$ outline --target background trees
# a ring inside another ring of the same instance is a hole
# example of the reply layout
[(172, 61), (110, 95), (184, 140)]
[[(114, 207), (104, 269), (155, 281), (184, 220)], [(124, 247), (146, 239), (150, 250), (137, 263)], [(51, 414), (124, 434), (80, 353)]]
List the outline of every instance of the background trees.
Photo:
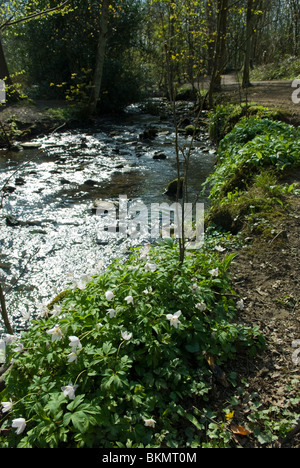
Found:
[(103, 110), (117, 110), (151, 92), (154, 88), (172, 98), (174, 83), (188, 83), (193, 92), (199, 91), (205, 82), (210, 82), (210, 104), (212, 104), (212, 93), (220, 88), (222, 73), (238, 70), (242, 72), (244, 87), (250, 86), (250, 72), (253, 67), (270, 62), (279, 63), (286, 56), (299, 56), (300, 6), (297, 0), (191, 0), (70, 0), (66, 2), (55, 0), (11, 0), (0, 2), (0, 78), (11, 84), (11, 75), (22, 72), (17, 79), (26, 93), (36, 99), (69, 99), (85, 105), (93, 113), (99, 106)]

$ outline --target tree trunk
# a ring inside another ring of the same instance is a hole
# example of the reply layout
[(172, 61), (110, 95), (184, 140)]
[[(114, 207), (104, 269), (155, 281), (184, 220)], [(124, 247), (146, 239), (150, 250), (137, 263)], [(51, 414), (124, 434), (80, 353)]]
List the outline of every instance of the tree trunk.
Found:
[(246, 26), (246, 44), (244, 60), (243, 78), (242, 85), (243, 89), (251, 86), (250, 79), (250, 70), (251, 48), (251, 39), (253, 31), (252, 23), (253, 15), (253, 10), (254, 4), (253, 0), (248, 0), (247, 3)]
[(96, 57), (96, 61), (93, 85), (89, 102), (88, 109), (89, 114), (93, 114), (96, 112), (98, 104), (100, 99), (100, 95), (102, 80), (106, 47), (107, 42), (108, 26), (108, 21), (110, 0), (103, 0), (102, 5), (100, 19), (100, 28), (98, 42)]
[(226, 46), (227, 24), (228, 0), (218, 0), (217, 30), (217, 34), (215, 46), (214, 60), (213, 67), (210, 84), (208, 95), (209, 103), (209, 107), (213, 107), (213, 92), (221, 90), (221, 75), (226, 65)]
[(9, 91), (6, 95), (6, 100), (9, 101), (13, 102), (18, 100), (19, 98), (19, 94), (14, 87), (8, 68), (3, 48), (1, 36), (0, 37), (0, 79), (4, 81), (6, 86), (6, 90)]
[(13, 334), (13, 330), (10, 324), (7, 312), (6, 305), (5, 297), (3, 291), (1, 284), (0, 285), (0, 300), (1, 314), (5, 327), (7, 333), (9, 334)]

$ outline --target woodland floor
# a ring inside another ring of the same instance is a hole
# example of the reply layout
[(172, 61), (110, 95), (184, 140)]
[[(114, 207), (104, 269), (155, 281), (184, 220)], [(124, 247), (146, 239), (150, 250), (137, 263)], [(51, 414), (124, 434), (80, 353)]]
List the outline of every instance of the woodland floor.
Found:
[[(239, 425), (244, 423), (251, 404), (250, 395), (254, 392), (258, 392), (260, 401), (265, 409), (272, 405), (282, 408), (287, 398), (299, 397), (300, 365), (293, 362), (292, 355), (295, 350), (292, 346), (292, 342), (300, 339), (300, 289), (299, 285), (300, 267), (299, 253), (300, 249), (299, 223), (300, 215), (300, 198), (295, 196), (290, 196), (288, 200), (289, 206), (284, 215), (274, 226), (274, 231), (280, 234), (272, 239), (265, 240), (257, 236), (249, 241), (247, 246), (238, 250), (238, 254), (231, 267), (231, 272), (233, 283), (233, 288), (244, 299), (245, 307), (239, 314), (238, 320), (242, 323), (251, 326), (259, 326), (266, 339), (266, 348), (255, 358), (251, 360), (242, 355), (225, 373), (235, 371), (242, 378), (246, 378), (248, 385), (247, 393), (241, 398), (241, 404), (236, 407)], [(300, 448), (300, 433), (282, 443), (282, 448)], [(250, 448), (257, 448), (256, 442), (252, 437), (244, 438), (239, 436), (239, 442)], [(220, 388), (220, 398), (224, 401), (229, 400), (234, 393), (233, 389), (229, 390)], [(298, 386), (293, 391), (287, 389), (293, 379), (298, 379)], [(288, 182), (300, 182), (300, 170)], [(300, 417), (300, 406), (297, 411)]]
[[(249, 384), (248, 392), (259, 392), (261, 401), (266, 407), (271, 404), (282, 407), (286, 399), (294, 396), (286, 388), (294, 378), (300, 380), (300, 364), (296, 365), (292, 359), (292, 354), (296, 349), (291, 347), (294, 340), (300, 340), (300, 288), (299, 284), (300, 270), (300, 201), (299, 196), (291, 196), (287, 199), (289, 206), (281, 220), (277, 220), (274, 230), (279, 236), (271, 240), (266, 240), (257, 237), (251, 240), (246, 248), (241, 249), (232, 266), (233, 288), (245, 299), (245, 308), (240, 314), (240, 320), (250, 326), (259, 325), (267, 341), (267, 347), (258, 357), (251, 361), (242, 359), (238, 365), (241, 373), (246, 377)], [(271, 108), (281, 109), (289, 113), (291, 124), (300, 125), (300, 104), (294, 104), (291, 99), (292, 90), (291, 81), (278, 81), (274, 82), (257, 82), (249, 89), (248, 101)], [(232, 83), (235, 77), (226, 77), (223, 89), (224, 101), (240, 103), (240, 90), (238, 85)], [(300, 433), (283, 444), (283, 448), (300, 448)], [(300, 188), (300, 170), (295, 171), (282, 182), (293, 183)], [(250, 440), (244, 440), (246, 446), (255, 447)]]

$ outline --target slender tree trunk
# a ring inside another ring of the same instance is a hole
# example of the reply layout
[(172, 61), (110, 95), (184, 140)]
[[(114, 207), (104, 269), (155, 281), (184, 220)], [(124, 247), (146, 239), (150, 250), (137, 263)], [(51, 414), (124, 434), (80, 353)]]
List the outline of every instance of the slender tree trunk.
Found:
[(213, 1), (210, 1), (206, 3), (206, 13), (208, 29), (208, 38), (209, 36), (208, 45), (208, 50), (207, 54), (208, 54), (207, 62), (208, 71), (208, 75), (212, 74), (214, 58), (214, 49), (215, 51), (214, 42), (214, 34), (215, 30), (214, 25), (214, 6)]
[(0, 285), (0, 300), (1, 314), (6, 330), (8, 334), (13, 334), (13, 330), (10, 324), (7, 312), (6, 305), (5, 297), (3, 292), (1, 284)]
[(253, 22), (253, 16), (254, 0), (248, 0), (247, 3), (246, 26), (246, 44), (244, 60), (243, 78), (242, 85), (243, 89), (251, 86), (250, 79), (250, 71), (251, 49), (251, 41), (253, 30), (252, 24)]
[(170, 7), (169, 12), (169, 35), (168, 42), (166, 45), (166, 54), (167, 72), (168, 90), (169, 94), (169, 98), (171, 102), (175, 99), (174, 81), (175, 79), (174, 60), (172, 59), (172, 55), (175, 55), (174, 44), (175, 27), (175, 23), (172, 10)]
[(108, 26), (108, 21), (110, 0), (102, 0), (102, 5), (100, 19), (100, 27), (96, 57), (96, 63), (94, 77), (93, 86), (88, 107), (89, 114), (93, 114), (96, 112), (98, 104), (100, 99), (100, 95), (102, 80), (106, 47), (107, 42)]
[(226, 44), (227, 26), (227, 22), (228, 4), (229, 0), (218, 0), (217, 32), (217, 34), (215, 46), (215, 50), (213, 66), (210, 84), (209, 93), (208, 91), (209, 106), (213, 108), (213, 92), (221, 90), (221, 75), (225, 67), (226, 63)]

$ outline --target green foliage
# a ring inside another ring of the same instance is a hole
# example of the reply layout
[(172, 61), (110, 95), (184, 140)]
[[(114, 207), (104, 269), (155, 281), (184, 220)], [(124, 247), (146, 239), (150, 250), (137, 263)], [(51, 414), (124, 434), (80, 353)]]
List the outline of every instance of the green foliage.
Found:
[(216, 170), (207, 180), (205, 184), (211, 184), (211, 199), (221, 198), (237, 190), (245, 190), (255, 175), (265, 168), (270, 168), (279, 173), (287, 168), (299, 166), (300, 162), (300, 133), (299, 129), (281, 122), (264, 119), (249, 118), (238, 123), (230, 133), (224, 137), (219, 146), (218, 153), (219, 160)]
[[(175, 439), (182, 446), (186, 446), (188, 437), (180, 432), (183, 408), (192, 399), (207, 401), (210, 393), (212, 372), (206, 359), (207, 352), (220, 365), (242, 352), (254, 352), (265, 343), (259, 331), (235, 324), (236, 300), (227, 272), (235, 254), (228, 255), (221, 261), (218, 253), (211, 254), (211, 243), (198, 252), (188, 255), (183, 264), (179, 264), (177, 248), (171, 241), (153, 248), (147, 247), (134, 250), (127, 261), (115, 262), (104, 274), (94, 277), (85, 290), (76, 290), (65, 297), (60, 314), (33, 322), (27, 332), (23, 332), (20, 340), (24, 347), (21, 352), (14, 351), (15, 344), (8, 347), (8, 359), (13, 357), (14, 364), (6, 379), (6, 389), (1, 401), (13, 400), (13, 408), (2, 423), (2, 428), (8, 428), (14, 418), (25, 418), (27, 423), (25, 432), (18, 436), (12, 431), (2, 442), (12, 447), (102, 447), (125, 446), (137, 444), (156, 446), (166, 445), (172, 447)], [(75, 336), (81, 341), (71, 356), (69, 336)], [(75, 391), (72, 401), (62, 390), (69, 384)], [(55, 326), (59, 327), (58, 339), (53, 341), (49, 333)], [(155, 429), (144, 424), (150, 417), (156, 421)], [(112, 290), (113, 296), (105, 295)]]
[(281, 56), (279, 61), (258, 66), (251, 72), (251, 80), (267, 80), (282, 80), (289, 79), (293, 80), (299, 78), (300, 78), (300, 61), (299, 57), (293, 56), (287, 56), (283, 57)]
[[(256, 117), (259, 119), (280, 120), (284, 117), (281, 110), (273, 109), (269, 109), (265, 107), (252, 104), (250, 106), (244, 105), (239, 105), (227, 104), (225, 105), (218, 105), (215, 110), (210, 112), (210, 116), (209, 131), (210, 137), (214, 142), (219, 143), (225, 136), (231, 132), (237, 123), (251, 117)], [(253, 136), (249, 135), (250, 140), (255, 134), (255, 129), (252, 130), (252, 125), (250, 129)]]
[[(74, 107), (83, 109), (89, 100), (94, 73), (99, 31), (99, 20), (101, 9), (101, 2), (74, 0), (66, 14), (49, 15), (41, 17), (37, 20), (19, 24), (10, 28), (5, 39), (9, 64), (18, 71), (22, 67), (25, 71), (23, 82), (23, 86), (30, 97), (34, 99), (67, 99)], [(103, 82), (101, 99), (103, 103), (103, 111), (120, 110), (130, 103), (140, 99), (149, 82), (145, 78), (145, 68), (140, 56), (136, 52), (139, 32), (143, 23), (142, 8), (139, 1), (119, 0), (113, 2), (110, 10), (109, 27), (104, 68)], [(46, 7), (44, 0), (36, 2), (36, 9), (42, 9)], [(14, 47), (17, 40), (20, 47)]]

